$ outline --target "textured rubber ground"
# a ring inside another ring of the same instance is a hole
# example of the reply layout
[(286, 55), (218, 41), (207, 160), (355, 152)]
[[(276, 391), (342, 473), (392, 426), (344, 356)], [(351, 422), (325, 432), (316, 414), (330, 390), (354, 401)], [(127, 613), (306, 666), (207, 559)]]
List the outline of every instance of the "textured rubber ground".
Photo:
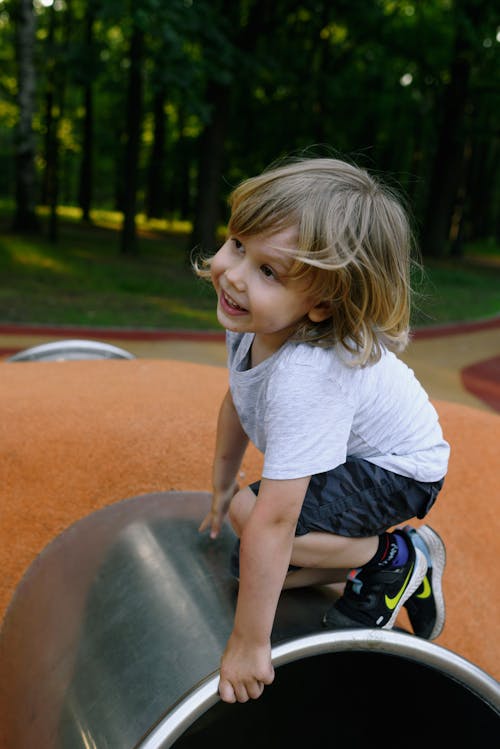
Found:
[[(0, 614), (4, 613), (14, 591), (29, 565), (51, 540), (77, 520), (102, 507), (125, 498), (158, 491), (211, 491), (211, 464), (218, 407), (228, 385), (226, 368), (184, 362), (138, 358), (131, 360), (0, 364), (0, 492), (2, 517), (0, 524)], [(500, 639), (497, 634), (500, 617), (500, 568), (497, 555), (500, 521), (498, 510), (500, 415), (460, 404), (434, 399), (445, 434), (452, 447), (449, 471), (441, 494), (428, 516), (420, 522), (433, 526), (446, 543), (447, 563), (443, 586), (447, 609), (446, 625), (437, 642), (473, 662), (493, 676), (500, 679)], [(259, 479), (261, 456), (251, 447), (244, 460), (242, 483)], [(398, 627), (410, 630), (404, 609), (398, 619)]]

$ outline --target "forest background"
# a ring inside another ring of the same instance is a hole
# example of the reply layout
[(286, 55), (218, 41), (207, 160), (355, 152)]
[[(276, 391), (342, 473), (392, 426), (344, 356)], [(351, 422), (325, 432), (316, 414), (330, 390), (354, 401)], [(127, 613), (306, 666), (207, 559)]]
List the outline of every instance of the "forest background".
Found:
[(192, 248), (215, 249), (225, 227), (228, 193), (241, 179), (255, 174), (283, 155), (338, 155), (378, 173), (408, 198), (426, 273), (414, 320), (422, 324), (500, 314), (500, 83), (498, 14), (489, 0), (233, 0), (0, 0), (0, 321), (87, 323), (155, 327), (217, 327), (211, 294), (194, 277), (188, 263)]

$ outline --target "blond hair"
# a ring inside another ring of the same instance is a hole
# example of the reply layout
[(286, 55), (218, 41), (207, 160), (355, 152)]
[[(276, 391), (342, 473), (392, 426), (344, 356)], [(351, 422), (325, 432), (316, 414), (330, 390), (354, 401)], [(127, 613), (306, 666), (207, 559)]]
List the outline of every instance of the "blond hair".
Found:
[(228, 226), (229, 233), (242, 237), (253, 235), (268, 235), (292, 226), (298, 227), (298, 241), (293, 274), (307, 276), (312, 294), (330, 307), (330, 316), (322, 322), (314, 323), (307, 318), (301, 322), (291, 339), (326, 346), (339, 342), (354, 355), (353, 362), (361, 365), (380, 359), (382, 345), (393, 351), (403, 351), (409, 339), (410, 303), (410, 275), (413, 240), (409, 220), (401, 201), (389, 188), (365, 170), (341, 160), (329, 158), (309, 158), (292, 160), (270, 168), (257, 176), (243, 181), (230, 195), (231, 214)]

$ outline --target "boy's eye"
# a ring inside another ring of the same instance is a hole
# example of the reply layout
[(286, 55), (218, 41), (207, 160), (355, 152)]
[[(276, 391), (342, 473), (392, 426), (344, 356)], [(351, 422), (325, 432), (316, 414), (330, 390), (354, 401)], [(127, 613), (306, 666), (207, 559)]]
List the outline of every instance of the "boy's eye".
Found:
[(276, 278), (275, 274), (273, 270), (270, 266), (266, 265), (262, 265), (261, 268), (261, 272), (267, 277), (272, 278)]
[(234, 237), (233, 236), (232, 241), (236, 249), (239, 250), (243, 248), (242, 242), (236, 238)]

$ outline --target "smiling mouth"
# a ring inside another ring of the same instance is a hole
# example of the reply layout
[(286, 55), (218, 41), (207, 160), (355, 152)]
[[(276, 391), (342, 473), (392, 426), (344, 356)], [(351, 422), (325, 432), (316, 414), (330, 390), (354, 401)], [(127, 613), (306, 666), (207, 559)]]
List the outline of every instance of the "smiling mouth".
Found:
[(228, 307), (236, 311), (247, 312), (247, 310), (239, 305), (229, 296), (228, 296), (226, 292), (222, 291), (222, 296), (225, 303)]

